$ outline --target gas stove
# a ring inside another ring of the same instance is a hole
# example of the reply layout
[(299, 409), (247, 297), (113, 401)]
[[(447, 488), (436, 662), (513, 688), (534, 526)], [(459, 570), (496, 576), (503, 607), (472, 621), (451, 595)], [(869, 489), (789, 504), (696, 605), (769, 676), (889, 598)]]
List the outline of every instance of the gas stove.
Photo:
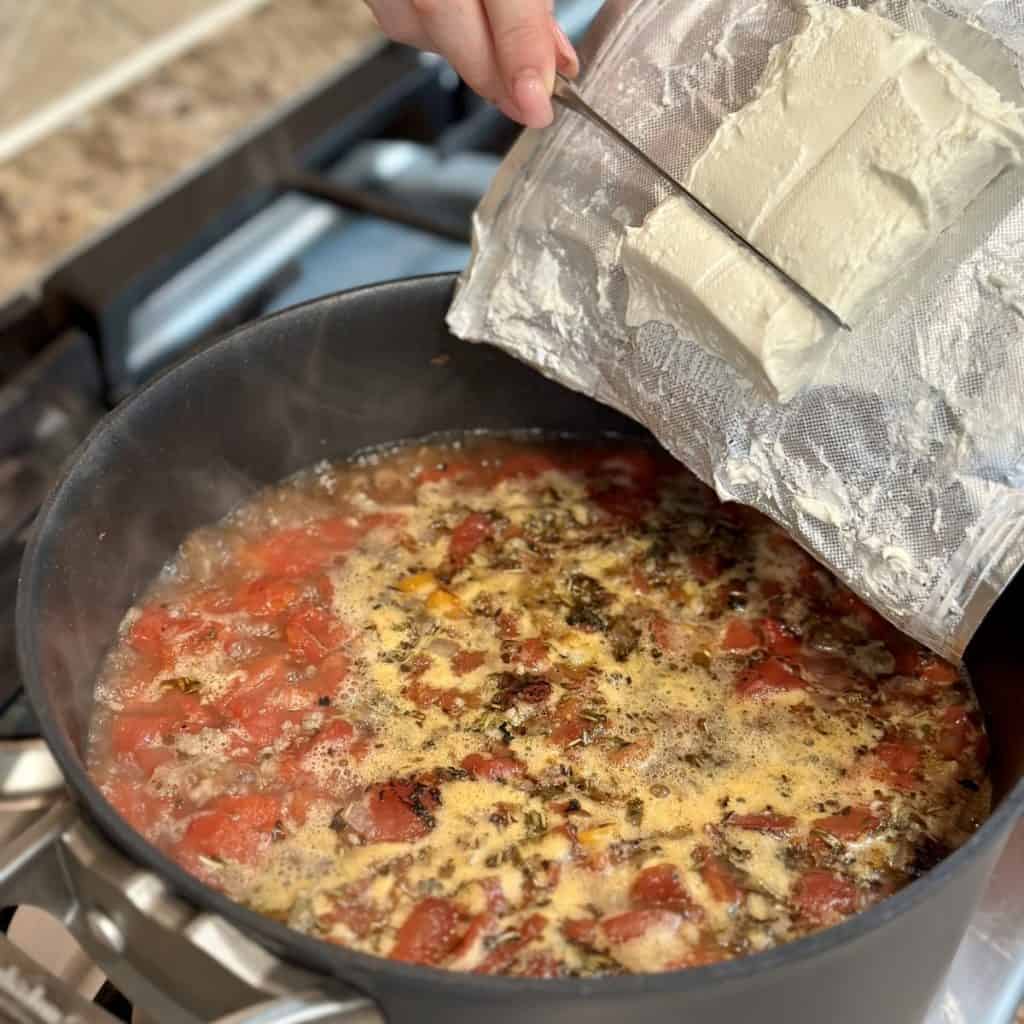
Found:
[[(155, 878), (122, 860), (70, 805), (19, 684), (14, 652), (14, 601), (20, 555), (39, 503), (65, 460), (103, 414), (163, 369), (243, 322), (318, 296), (371, 282), (462, 268), (468, 260), (472, 212), (516, 134), (516, 127), (467, 91), (444, 61), (391, 45), (320, 86), (220, 152), (124, 221), (52, 269), (35, 293), (16, 296), (0, 310), (0, 909), (0, 1021), (277, 1021), (327, 1020), (344, 1010), (366, 1024), (379, 1019), (373, 1010), (315, 991), (316, 979), (300, 976), (218, 920), (186, 907)], [(1024, 996), (1024, 824), (1016, 828), (927, 1024), (1007, 1024)], [(76, 885), (111, 889), (121, 909), (117, 919), (82, 909), (67, 882), (71, 874)], [(568, 0), (556, 6), (570, 35), (579, 36), (600, 5), (599, 0)], [(188, 986), (163, 967), (188, 972)]]

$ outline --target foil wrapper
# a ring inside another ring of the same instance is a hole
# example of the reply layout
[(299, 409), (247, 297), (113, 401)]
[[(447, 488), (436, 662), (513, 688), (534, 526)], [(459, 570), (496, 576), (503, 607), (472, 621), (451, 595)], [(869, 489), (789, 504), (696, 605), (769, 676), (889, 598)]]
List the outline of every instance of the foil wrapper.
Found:
[[(813, 385), (785, 404), (772, 400), (694, 339), (656, 322), (635, 330), (625, 326), (627, 287), (617, 255), (625, 226), (637, 226), (670, 190), (627, 151), (579, 116), (563, 110), (544, 133), (526, 132), (510, 153), (476, 214), (473, 257), (459, 284), (448, 322), (457, 337), (499, 346), (554, 379), (632, 416), (724, 499), (746, 503), (768, 515), (893, 624), (944, 656), (959, 660), (979, 623), (1024, 561), (1024, 172), (1019, 166), (999, 176), (927, 253), (887, 286), (871, 315), (844, 339)], [(795, 0), (610, 0), (585, 41), (582, 93), (590, 103), (680, 181), (726, 115), (750, 100), (773, 47), (800, 31), (806, 14)], [(863, 5), (933, 40), (1015, 103), (1024, 107), (1024, 11), (1019, 0), (989, 0), (939, 7), (907, 0)]]

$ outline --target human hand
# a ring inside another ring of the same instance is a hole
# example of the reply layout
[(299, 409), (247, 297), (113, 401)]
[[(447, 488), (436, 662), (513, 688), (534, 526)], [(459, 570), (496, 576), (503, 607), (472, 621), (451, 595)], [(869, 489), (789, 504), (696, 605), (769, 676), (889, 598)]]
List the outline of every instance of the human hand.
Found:
[(501, 109), (508, 117), (530, 127), (543, 128), (554, 118), (551, 99), (556, 69), (571, 78), (578, 74), (579, 63), (573, 47), (553, 17), (550, 0), (365, 0), (382, 29), (392, 40), (443, 55), (472, 89)]

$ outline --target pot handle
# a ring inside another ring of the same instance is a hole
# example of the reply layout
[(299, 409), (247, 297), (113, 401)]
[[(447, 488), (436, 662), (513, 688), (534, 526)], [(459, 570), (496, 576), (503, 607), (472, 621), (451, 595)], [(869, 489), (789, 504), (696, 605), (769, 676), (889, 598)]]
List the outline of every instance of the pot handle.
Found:
[[(132, 1003), (158, 1020), (173, 1020), (182, 1024), (311, 1024), (327, 1020), (352, 1024), (383, 1024), (384, 1018), (371, 1001), (338, 985), (338, 991), (324, 991), (325, 979), (284, 963), (221, 917), (197, 910), (174, 894), (162, 879), (122, 857), (90, 824), (66, 796), (0, 850), (0, 907), (28, 904), (49, 912), (68, 929), (90, 956)], [(61, 983), (38, 965), (32, 977), (44, 980), (20, 988), (27, 994), (17, 1003), (31, 1024), (47, 1019), (31, 1008), (38, 990), (69, 998)], [(24, 955), (7, 941), (0, 948), (0, 1024), (3, 1018), (4, 979), (25, 973)], [(107, 1024), (111, 1017), (81, 1017), (88, 1024)]]

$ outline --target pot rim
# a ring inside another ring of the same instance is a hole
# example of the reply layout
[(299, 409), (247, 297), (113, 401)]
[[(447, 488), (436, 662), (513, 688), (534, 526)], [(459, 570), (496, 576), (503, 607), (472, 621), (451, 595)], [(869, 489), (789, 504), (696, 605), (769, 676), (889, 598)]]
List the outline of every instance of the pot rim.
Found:
[(58, 515), (67, 487), (89, 473), (87, 456), (97, 442), (130, 420), (136, 407), (157, 389), (174, 388), (203, 370), (205, 363), (245, 349), (250, 339), (316, 312), (332, 311), (361, 302), (366, 296), (413, 295), (451, 289), (458, 275), (445, 272), (368, 285), (301, 303), (235, 329), (223, 338), (162, 372), (101, 419), (67, 462), (42, 505), (21, 562), (16, 610), (16, 639), (19, 670), (45, 739), (73, 795), (112, 843), (135, 863), (157, 874), (193, 905), (223, 917), (277, 955), (362, 989), (370, 978), (377, 987), (432, 988), (454, 998), (506, 998), (517, 994), (568, 1000), (590, 995), (627, 998), (645, 993), (689, 993), (753, 979), (781, 967), (807, 964), (820, 956), (857, 942), (936, 895), (949, 879), (1005, 834), (1024, 809), (1024, 777), (1018, 781), (970, 839), (930, 871), (881, 902), (836, 925), (769, 950), (710, 965), (660, 973), (587, 978), (541, 979), (484, 976), (407, 964), (337, 946), (303, 934), (239, 904), (196, 879), (136, 832), (111, 806), (86, 771), (70, 739), (60, 727), (42, 687), (35, 645), (31, 642), (37, 593), (42, 589), (40, 558), (51, 537), (60, 532)]

